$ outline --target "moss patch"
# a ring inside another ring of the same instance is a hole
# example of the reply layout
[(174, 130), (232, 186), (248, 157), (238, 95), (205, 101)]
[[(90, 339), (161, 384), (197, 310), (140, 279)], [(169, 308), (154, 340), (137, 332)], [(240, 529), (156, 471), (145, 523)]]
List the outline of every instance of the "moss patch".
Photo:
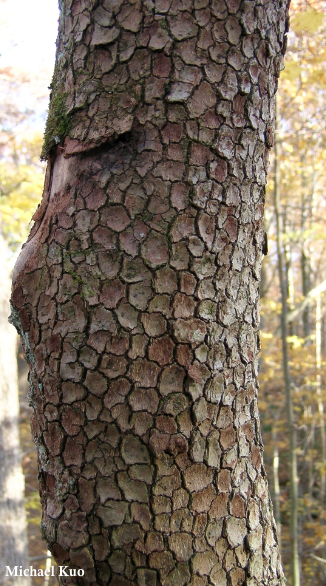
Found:
[(58, 93), (50, 102), (49, 111), (44, 136), (44, 140), (41, 155), (41, 160), (47, 160), (51, 148), (62, 141), (68, 135), (71, 128), (72, 120), (67, 114), (66, 101), (67, 93)]

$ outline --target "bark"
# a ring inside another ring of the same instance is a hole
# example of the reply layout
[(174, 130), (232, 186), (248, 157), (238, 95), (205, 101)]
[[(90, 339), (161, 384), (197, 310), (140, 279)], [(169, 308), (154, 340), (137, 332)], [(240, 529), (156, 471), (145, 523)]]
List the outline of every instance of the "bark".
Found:
[(258, 302), (262, 246), (264, 242), (263, 209), (268, 153), (273, 138), (274, 98), (284, 50), (287, 2), (258, 2), (187, 0), (147, 2), (71, 0), (62, 3), (57, 58), (43, 157), (49, 156), (43, 201), (35, 216), (35, 224), (14, 271), (11, 318), (21, 334), (30, 368), (31, 397), (34, 407), (33, 428), (39, 455), (44, 535), (57, 562), (85, 570), (85, 577), (60, 578), (61, 584), (129, 586), (280, 585), (284, 583), (262, 454), (257, 405)]
[[(4, 240), (0, 232), (1, 273), (0, 278), (0, 334), (1, 338), (0, 351), (0, 488), (0, 585), (9, 584), (14, 578), (6, 576), (6, 566), (19, 566), (28, 567), (28, 557), (26, 519), (24, 505), (24, 480), (21, 462), (21, 456), (19, 432), (19, 406), (16, 349), (17, 337), (12, 327), (8, 324), (10, 284), (9, 271), (6, 260), (8, 255), (8, 251)], [(19, 586), (30, 586), (30, 577), (17, 577), (14, 582)]]

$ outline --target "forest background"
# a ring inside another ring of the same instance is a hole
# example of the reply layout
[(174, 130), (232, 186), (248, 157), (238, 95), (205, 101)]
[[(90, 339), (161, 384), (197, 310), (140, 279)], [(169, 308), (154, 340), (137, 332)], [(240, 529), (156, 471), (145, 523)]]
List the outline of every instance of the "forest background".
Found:
[[(300, 586), (291, 582), (291, 557), (294, 545), (300, 550), (301, 582), (307, 586), (321, 586), (326, 584), (326, 435), (325, 427), (326, 391), (326, 2), (321, 0), (293, 0), (291, 7), (291, 24), (284, 70), (281, 75), (277, 100), (277, 122), (266, 196), (265, 219), (269, 250), (263, 264), (261, 295), (260, 411), (263, 441), (265, 445), (265, 462), (282, 549), (282, 555), (288, 582), (292, 586)], [(4, 50), (0, 63), (0, 226), (7, 252), (8, 263), (12, 266), (22, 243), (25, 239), (31, 226), (30, 219), (41, 198), (45, 169), (39, 158), (48, 99), (48, 91), (54, 60), (54, 44), (57, 14), (56, 0), (34, 0), (25, 15), (21, 12), (19, 0), (0, 0), (0, 25), (5, 34), (2, 38)], [(40, 532), (40, 505), (38, 497), (36, 455), (29, 428), (30, 409), (27, 399), (26, 368), (18, 349), (20, 381), (20, 430), (25, 480), (25, 503), (28, 519), (28, 536), (29, 556), (35, 566), (44, 568), (47, 554)], [(45, 578), (33, 578), (35, 586), (43, 584)], [(32, 35), (34, 43), (27, 43)], [(28, 14), (33, 16), (27, 24)]]

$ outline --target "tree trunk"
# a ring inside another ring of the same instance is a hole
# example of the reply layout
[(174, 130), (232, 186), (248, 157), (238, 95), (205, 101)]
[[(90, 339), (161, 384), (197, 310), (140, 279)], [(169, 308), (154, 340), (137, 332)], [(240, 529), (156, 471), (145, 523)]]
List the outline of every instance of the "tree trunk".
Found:
[[(10, 284), (9, 271), (6, 260), (8, 255), (6, 244), (0, 231), (1, 274), (0, 283), (0, 333), (1, 337), (0, 352), (0, 488), (0, 585), (10, 584), (14, 579), (6, 574), (6, 565), (12, 569), (16, 566), (28, 567), (28, 555), (26, 521), (24, 503), (24, 478), (22, 470), (19, 431), (19, 405), (16, 348), (17, 337), (12, 327), (8, 324)], [(30, 586), (30, 578), (21, 576), (15, 579), (16, 586)]]
[(280, 505), (281, 498), (279, 476), (279, 452), (277, 440), (278, 440), (278, 421), (280, 414), (280, 408), (276, 416), (274, 414), (274, 419), (272, 429), (273, 451), (273, 489), (274, 497), (273, 501), (274, 509), (274, 514), (277, 530), (279, 547), (282, 549), (281, 544), (282, 527), (281, 518), (281, 503)]
[[(310, 214), (311, 212), (312, 206), (307, 194), (307, 176), (304, 168), (304, 164), (306, 153), (303, 152), (300, 157), (301, 169), (301, 227), (302, 235), (301, 264), (302, 286), (302, 294), (304, 299), (306, 298), (311, 288), (310, 279), (310, 266), (309, 259), (307, 255), (307, 247), (305, 231), (308, 229), (307, 222), (307, 213), (310, 208)], [(303, 337), (307, 339), (310, 334), (310, 309), (308, 305), (302, 313)]]
[[(287, 419), (289, 431), (290, 454), (290, 533), (291, 555), (291, 566), (292, 586), (300, 586), (299, 540), (298, 520), (299, 502), (298, 490), (297, 439), (297, 428), (295, 420), (293, 404), (293, 391), (289, 365), (288, 344), (287, 340), (288, 332), (288, 302), (287, 298), (288, 288), (288, 281), (286, 267), (284, 246), (282, 237), (284, 233), (281, 226), (280, 201), (280, 187), (279, 164), (278, 143), (276, 139), (275, 144), (274, 177), (274, 199), (276, 222), (277, 254), (279, 279), (281, 295), (281, 315), (282, 361), (287, 414)], [(276, 127), (278, 118), (276, 108)]]
[(216, 0), (210, 7), (205, 0), (138, 2), (118, 0), (62, 0), (57, 57), (43, 156), (49, 158), (43, 200), (34, 217), (35, 225), (17, 263), (13, 281), (12, 320), (21, 333), (30, 370), (31, 396), (34, 406), (33, 429), (38, 446), (44, 535), (59, 564), (86, 571), (84, 577), (60, 577), (60, 583), (123, 586), (280, 585), (284, 583), (264, 468), (257, 405), (258, 302), (262, 245), (264, 241), (263, 210), (268, 153), (273, 137), (274, 99), (284, 46), (288, 2), (271, 1), (266, 3)]
[(321, 295), (319, 294), (316, 298), (315, 325), (316, 351), (316, 392), (319, 417), (321, 455), (322, 465), (320, 471), (320, 499), (322, 504), (325, 499), (326, 474), (325, 470), (326, 454), (325, 422), (324, 407), (322, 389), (322, 384), (321, 371), (322, 365), (321, 342), (321, 317), (322, 313), (321, 304)]

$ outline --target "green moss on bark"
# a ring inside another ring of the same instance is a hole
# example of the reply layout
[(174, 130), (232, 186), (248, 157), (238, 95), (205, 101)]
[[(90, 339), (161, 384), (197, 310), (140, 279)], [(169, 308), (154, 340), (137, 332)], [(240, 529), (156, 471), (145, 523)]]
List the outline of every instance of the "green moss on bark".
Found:
[(51, 99), (50, 103), (48, 116), (45, 129), (43, 146), (41, 153), (41, 160), (47, 160), (52, 147), (62, 142), (67, 135), (68, 135), (71, 128), (72, 119), (67, 115), (66, 101), (67, 93), (57, 93), (54, 98)]

